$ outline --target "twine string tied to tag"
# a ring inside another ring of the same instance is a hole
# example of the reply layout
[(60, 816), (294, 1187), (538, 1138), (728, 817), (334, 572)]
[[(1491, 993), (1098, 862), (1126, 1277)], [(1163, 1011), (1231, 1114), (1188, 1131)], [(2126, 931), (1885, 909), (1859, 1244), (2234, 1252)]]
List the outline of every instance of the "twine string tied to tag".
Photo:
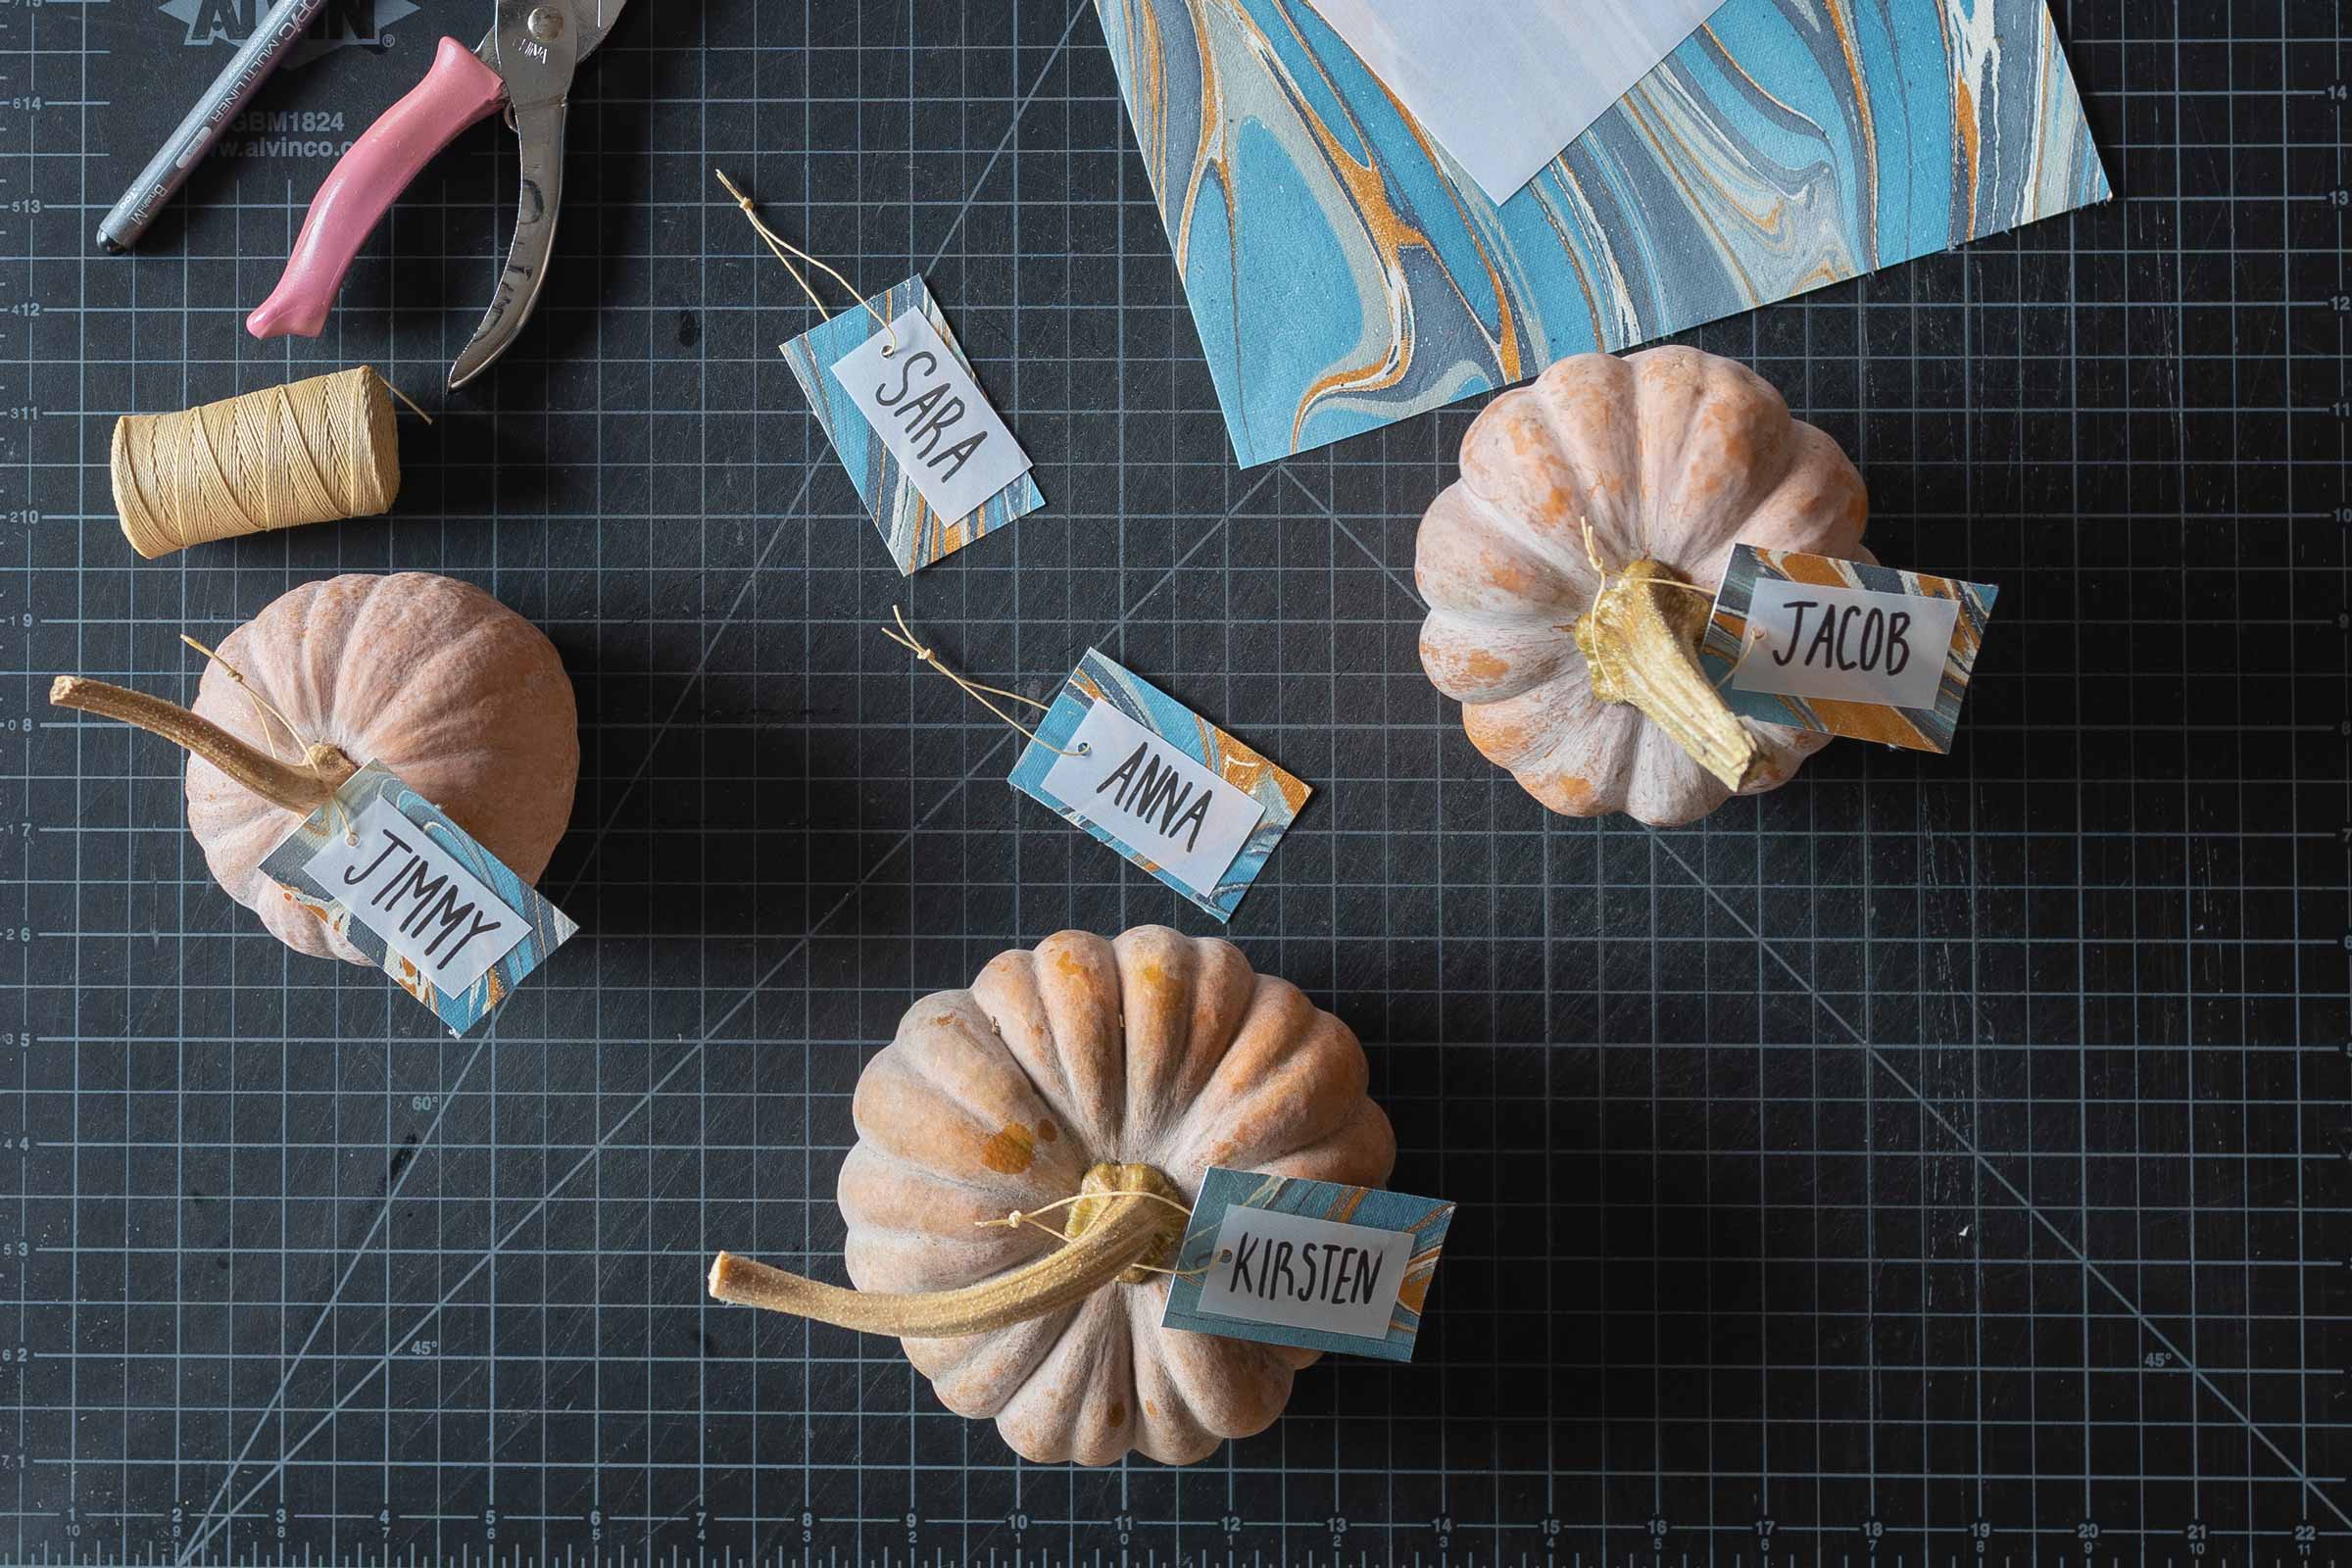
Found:
[[(1072, 1240), (1066, 1232), (1042, 1222), (1037, 1216), (1104, 1195), (1090, 1193), (1081, 1193), (1058, 1200), (1032, 1210), (1011, 1209), (1004, 1218), (976, 1220), (972, 1223), (979, 1228), (1032, 1228), (1067, 1244)], [(1212, 1271), (1208, 1268), (1185, 1269), (1162, 1267), (1138, 1261), (1127, 1266), (1140, 1271), (1181, 1278), (1204, 1278)], [(1175, 1210), (1190, 1220), (1192, 1213), (1191, 1206), (1150, 1191), (1128, 1190), (1116, 1196), (1147, 1198)]]
[(831, 320), (832, 313), (795, 262), (795, 258), (832, 278), (876, 320), (889, 340), (882, 351), (885, 359), (895, 354), (899, 346), (894, 324), (842, 272), (780, 236), (760, 215), (752, 198), (733, 181), (724, 170), (712, 169), (720, 184), (736, 202), (758, 235), (803, 290), (823, 319)]
[(898, 626), (881, 625), (882, 634), (910, 652), (919, 662), (933, 668), (1004, 723), (1034, 744), (1064, 758), (1091, 756), (1091, 746), (1083, 743), (1074, 750), (1063, 750), (1040, 739), (1035, 731), (1000, 709), (991, 697), (1004, 698), (1043, 712), (1050, 711), (1050, 706), (1013, 691), (974, 681), (952, 668), (913, 634), (899, 606), (892, 609)]

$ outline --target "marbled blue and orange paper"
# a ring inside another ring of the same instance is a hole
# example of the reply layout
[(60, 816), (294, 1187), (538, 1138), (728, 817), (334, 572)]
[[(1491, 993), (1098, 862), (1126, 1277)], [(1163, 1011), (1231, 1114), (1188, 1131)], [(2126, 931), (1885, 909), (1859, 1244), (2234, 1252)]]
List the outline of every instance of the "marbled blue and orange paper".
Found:
[(1096, 0), (1240, 463), (1260, 465), (1530, 376), (1571, 353), (1623, 348), (2109, 197), (2109, 186), (2044, 0), (1732, 0), (1522, 190), (1498, 206), (1429, 138), (1305, 0)]

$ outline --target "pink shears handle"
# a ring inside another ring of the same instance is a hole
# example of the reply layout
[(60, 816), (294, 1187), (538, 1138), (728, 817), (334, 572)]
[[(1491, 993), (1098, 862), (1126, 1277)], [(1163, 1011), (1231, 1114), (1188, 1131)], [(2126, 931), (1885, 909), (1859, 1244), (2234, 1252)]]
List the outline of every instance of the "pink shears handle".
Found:
[(396, 198), (435, 155), (503, 101), (504, 83), (499, 74), (454, 38), (443, 37), (428, 75), (370, 126), (330, 171), (310, 208), (285, 271), (273, 292), (247, 319), (248, 332), (260, 340), (287, 335), (318, 336), (353, 260)]

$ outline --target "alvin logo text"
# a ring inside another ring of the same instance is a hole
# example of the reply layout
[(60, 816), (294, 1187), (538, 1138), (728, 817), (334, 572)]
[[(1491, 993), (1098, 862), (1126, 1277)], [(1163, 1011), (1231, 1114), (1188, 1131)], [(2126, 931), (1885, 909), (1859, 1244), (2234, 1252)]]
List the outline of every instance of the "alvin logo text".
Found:
[[(302, 42), (289, 53), (284, 65), (298, 68), (339, 47), (357, 46), (380, 50), (390, 45), (389, 28), (421, 9), (414, 0), (329, 0)], [(159, 9), (184, 26), (186, 43), (191, 46), (241, 45), (250, 34), (258, 16), (268, 11), (269, 0), (169, 0)]]

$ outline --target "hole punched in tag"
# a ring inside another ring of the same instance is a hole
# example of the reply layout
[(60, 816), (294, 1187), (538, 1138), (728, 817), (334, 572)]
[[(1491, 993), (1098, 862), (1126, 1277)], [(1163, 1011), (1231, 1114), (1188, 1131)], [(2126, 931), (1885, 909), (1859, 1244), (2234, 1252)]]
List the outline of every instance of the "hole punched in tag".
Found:
[(885, 359), (895, 356), (899, 346), (895, 325), (840, 271), (782, 237), (760, 216), (752, 198), (722, 170), (712, 169), (717, 180), (739, 207), (756, 232), (803, 290), (823, 319), (831, 320), (832, 313), (799, 268), (793, 264), (795, 258), (833, 279), (877, 321), (888, 340), (880, 351)]
[(921, 662), (930, 666), (1033, 744), (1065, 759), (1092, 755), (1092, 747), (1082, 742), (1075, 750), (1063, 750), (1040, 739), (1034, 731), (1009, 715), (989, 699), (993, 696), (1004, 698), (1046, 713), (1051, 707), (1016, 692), (973, 681), (947, 665), (934, 651), (914, 636), (900, 608), (894, 605), (893, 613), (898, 626), (881, 625), (883, 634), (911, 653)]

